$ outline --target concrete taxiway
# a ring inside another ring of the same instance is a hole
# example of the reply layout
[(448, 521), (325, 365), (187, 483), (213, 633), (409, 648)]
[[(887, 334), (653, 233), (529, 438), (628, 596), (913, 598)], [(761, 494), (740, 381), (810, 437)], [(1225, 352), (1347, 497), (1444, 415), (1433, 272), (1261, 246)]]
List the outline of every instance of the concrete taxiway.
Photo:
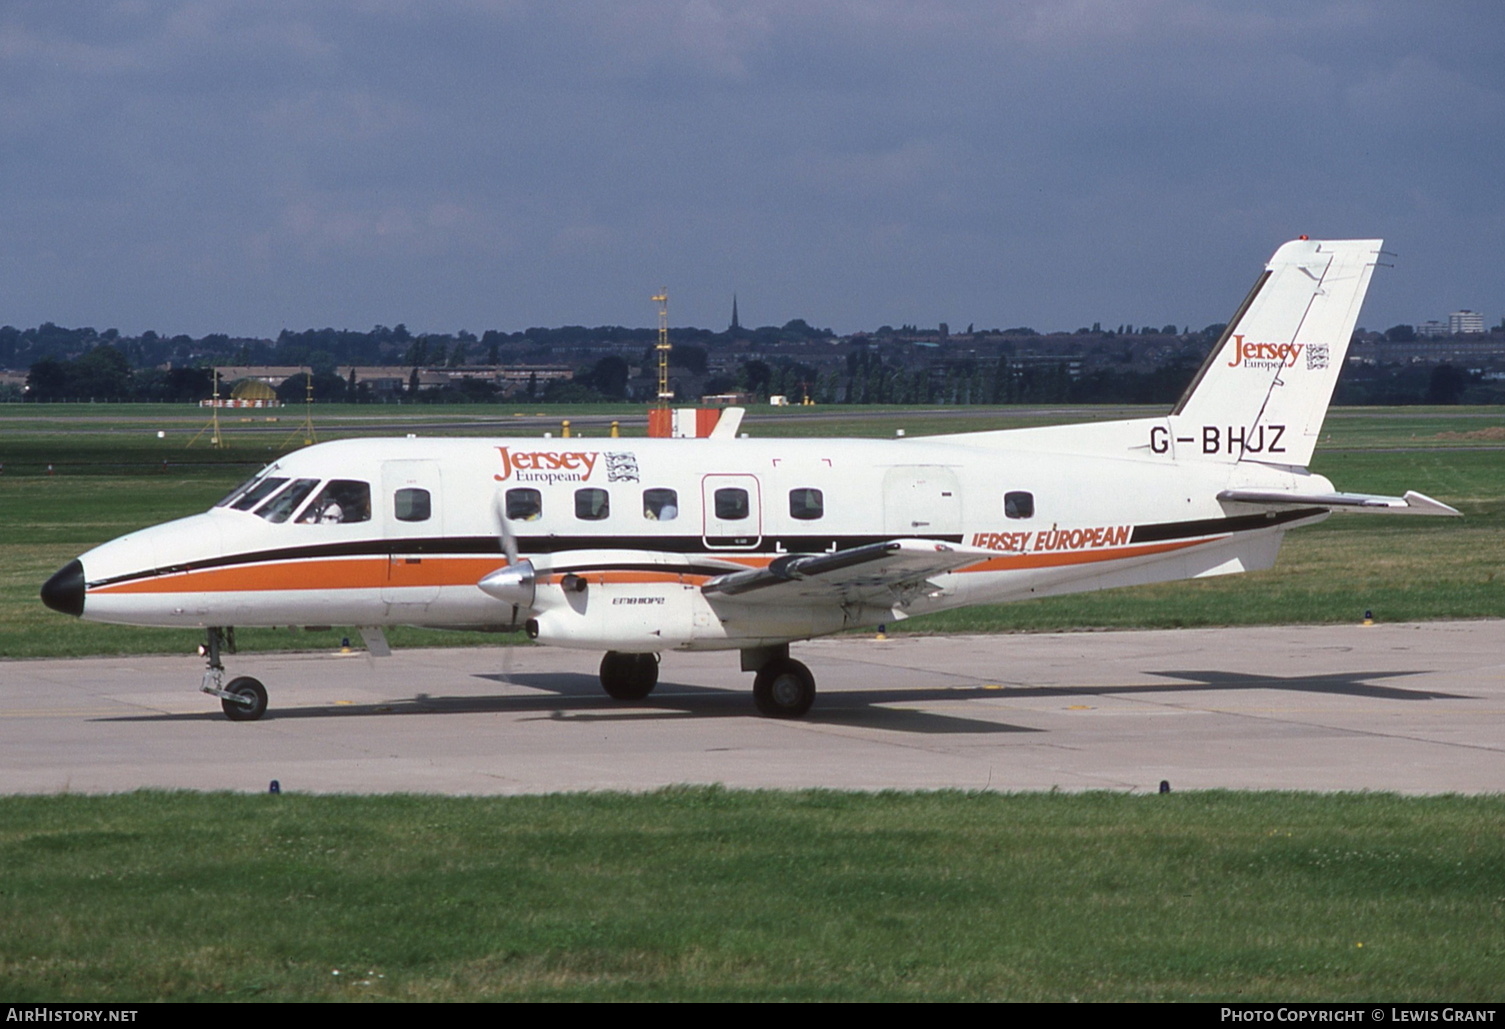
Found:
[(1176, 789), (1230, 788), (1484, 793), (1505, 790), (1505, 621), (953, 637), (842, 638), (795, 645), (793, 652), (815, 672), (821, 693), (810, 716), (797, 722), (759, 718), (735, 653), (669, 654), (663, 660), (659, 689), (644, 703), (621, 704), (604, 697), (595, 678), (599, 655), (529, 647), (400, 651), (387, 660), (319, 653), (233, 656), (229, 673), (255, 675), (268, 685), (272, 710), (258, 723), (230, 723), (214, 700), (195, 691), (202, 667), (192, 656), (0, 661), (0, 793), (101, 792), (154, 788), (261, 791), (275, 778), (287, 791), (494, 794), (650, 788), (677, 783), (720, 783), (736, 788), (1153, 790), (1165, 779)]

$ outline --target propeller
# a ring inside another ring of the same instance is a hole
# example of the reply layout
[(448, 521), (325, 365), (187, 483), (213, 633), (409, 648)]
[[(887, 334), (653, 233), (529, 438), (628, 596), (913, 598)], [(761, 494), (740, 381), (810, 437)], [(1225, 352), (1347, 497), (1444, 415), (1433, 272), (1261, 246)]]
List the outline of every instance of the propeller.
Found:
[(531, 561), (520, 557), (519, 548), (499, 492), (494, 500), (494, 509), (498, 519), (500, 544), (506, 559), (505, 565), (481, 578), (477, 584), (483, 592), (514, 607), (513, 618), (514, 624), (519, 610), (532, 607), (536, 592), (536, 571)]
[[(512, 626), (516, 628), (520, 610), (532, 606), (536, 591), (536, 571), (531, 561), (521, 558), (517, 541), (506, 513), (503, 499), (499, 491), (494, 500), (493, 507), (498, 520), (500, 545), (507, 563), (479, 580), (478, 587), (490, 596), (512, 605)], [(502, 681), (511, 683), (513, 647), (509, 645), (502, 650)]]

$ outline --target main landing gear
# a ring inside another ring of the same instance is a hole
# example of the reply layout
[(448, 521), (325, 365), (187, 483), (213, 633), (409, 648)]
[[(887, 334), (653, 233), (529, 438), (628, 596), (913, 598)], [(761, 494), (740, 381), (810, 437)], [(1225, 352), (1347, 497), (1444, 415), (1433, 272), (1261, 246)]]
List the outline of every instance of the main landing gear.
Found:
[(234, 628), (209, 627), (206, 634), (206, 644), (199, 649), (206, 660), (207, 666), (201, 685), (201, 691), (221, 698), (222, 708), (227, 718), (233, 721), (255, 721), (265, 714), (268, 704), (267, 691), (261, 682), (251, 677), (237, 677), (227, 684), (223, 683), (225, 671), (220, 655), (223, 648), (235, 653)]
[(768, 661), (757, 670), (754, 683), (754, 698), (757, 709), (764, 716), (778, 718), (800, 718), (808, 712), (815, 698), (815, 680), (807, 666), (786, 656)]
[[(790, 658), (787, 645), (748, 649), (741, 652), (742, 670), (755, 672), (754, 699), (757, 710), (764, 716), (775, 718), (798, 718), (807, 714), (814, 702), (816, 690), (813, 675), (804, 664)], [(632, 701), (645, 699), (657, 684), (659, 655), (651, 653), (637, 654), (611, 651), (605, 654), (600, 665), (600, 681), (606, 693), (615, 700)]]
[(642, 700), (650, 694), (656, 685), (658, 678), (659, 655), (652, 653), (639, 654), (610, 651), (603, 656), (599, 673), (602, 687), (612, 699), (628, 701)]

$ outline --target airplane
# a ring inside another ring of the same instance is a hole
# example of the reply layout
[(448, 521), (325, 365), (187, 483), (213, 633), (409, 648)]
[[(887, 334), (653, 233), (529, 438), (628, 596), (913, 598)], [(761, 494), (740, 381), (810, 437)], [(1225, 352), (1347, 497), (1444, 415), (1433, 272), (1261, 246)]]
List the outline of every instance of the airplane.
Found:
[(601, 651), (600, 684), (612, 699), (640, 701), (654, 690), (665, 651), (737, 650), (763, 716), (801, 718), (816, 700), (815, 676), (790, 654), (789, 643), (951, 608), (1269, 568), (1286, 533), (1339, 511), (1458, 516), (1457, 510), (1416, 492), (1397, 497), (1337, 492), (1329, 480), (1307, 470), (1383, 241), (1301, 239), (1278, 248), (1179, 402), (1166, 417), (891, 439), (756, 440), (737, 435), (740, 411), (730, 410), (705, 439), (451, 438), (351, 439), (308, 446), (270, 464), (205, 512), (123, 536), (88, 551), (56, 572), (40, 590), (48, 607), (91, 621), (205, 629), (203, 691), (217, 697), (230, 720), (255, 721), (268, 709), (265, 686), (248, 675), (226, 681), (221, 652), (233, 648), (233, 626), (355, 626), (375, 657), (390, 653), (382, 628), (399, 625), (524, 632), (538, 644)]

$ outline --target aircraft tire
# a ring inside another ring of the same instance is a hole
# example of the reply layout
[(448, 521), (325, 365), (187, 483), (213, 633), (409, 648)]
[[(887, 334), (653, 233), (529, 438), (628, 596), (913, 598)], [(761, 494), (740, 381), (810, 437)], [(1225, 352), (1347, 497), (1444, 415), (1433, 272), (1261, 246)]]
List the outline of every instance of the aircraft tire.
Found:
[(239, 702), (226, 698), (222, 699), (222, 708), (227, 718), (233, 721), (252, 721), (260, 719), (266, 712), (268, 705), (268, 695), (262, 683), (255, 678), (247, 677), (240, 677), (233, 680), (225, 687), (226, 691), (248, 699), (248, 703)]
[(757, 672), (754, 684), (754, 698), (758, 711), (764, 716), (778, 718), (799, 718), (806, 714), (812, 706), (816, 693), (814, 677), (807, 667), (799, 661), (785, 658), (770, 662)]
[(645, 699), (655, 688), (658, 677), (658, 656), (652, 653), (636, 654), (617, 652), (608, 652), (604, 655), (600, 668), (600, 678), (603, 689), (613, 700), (632, 701)]

